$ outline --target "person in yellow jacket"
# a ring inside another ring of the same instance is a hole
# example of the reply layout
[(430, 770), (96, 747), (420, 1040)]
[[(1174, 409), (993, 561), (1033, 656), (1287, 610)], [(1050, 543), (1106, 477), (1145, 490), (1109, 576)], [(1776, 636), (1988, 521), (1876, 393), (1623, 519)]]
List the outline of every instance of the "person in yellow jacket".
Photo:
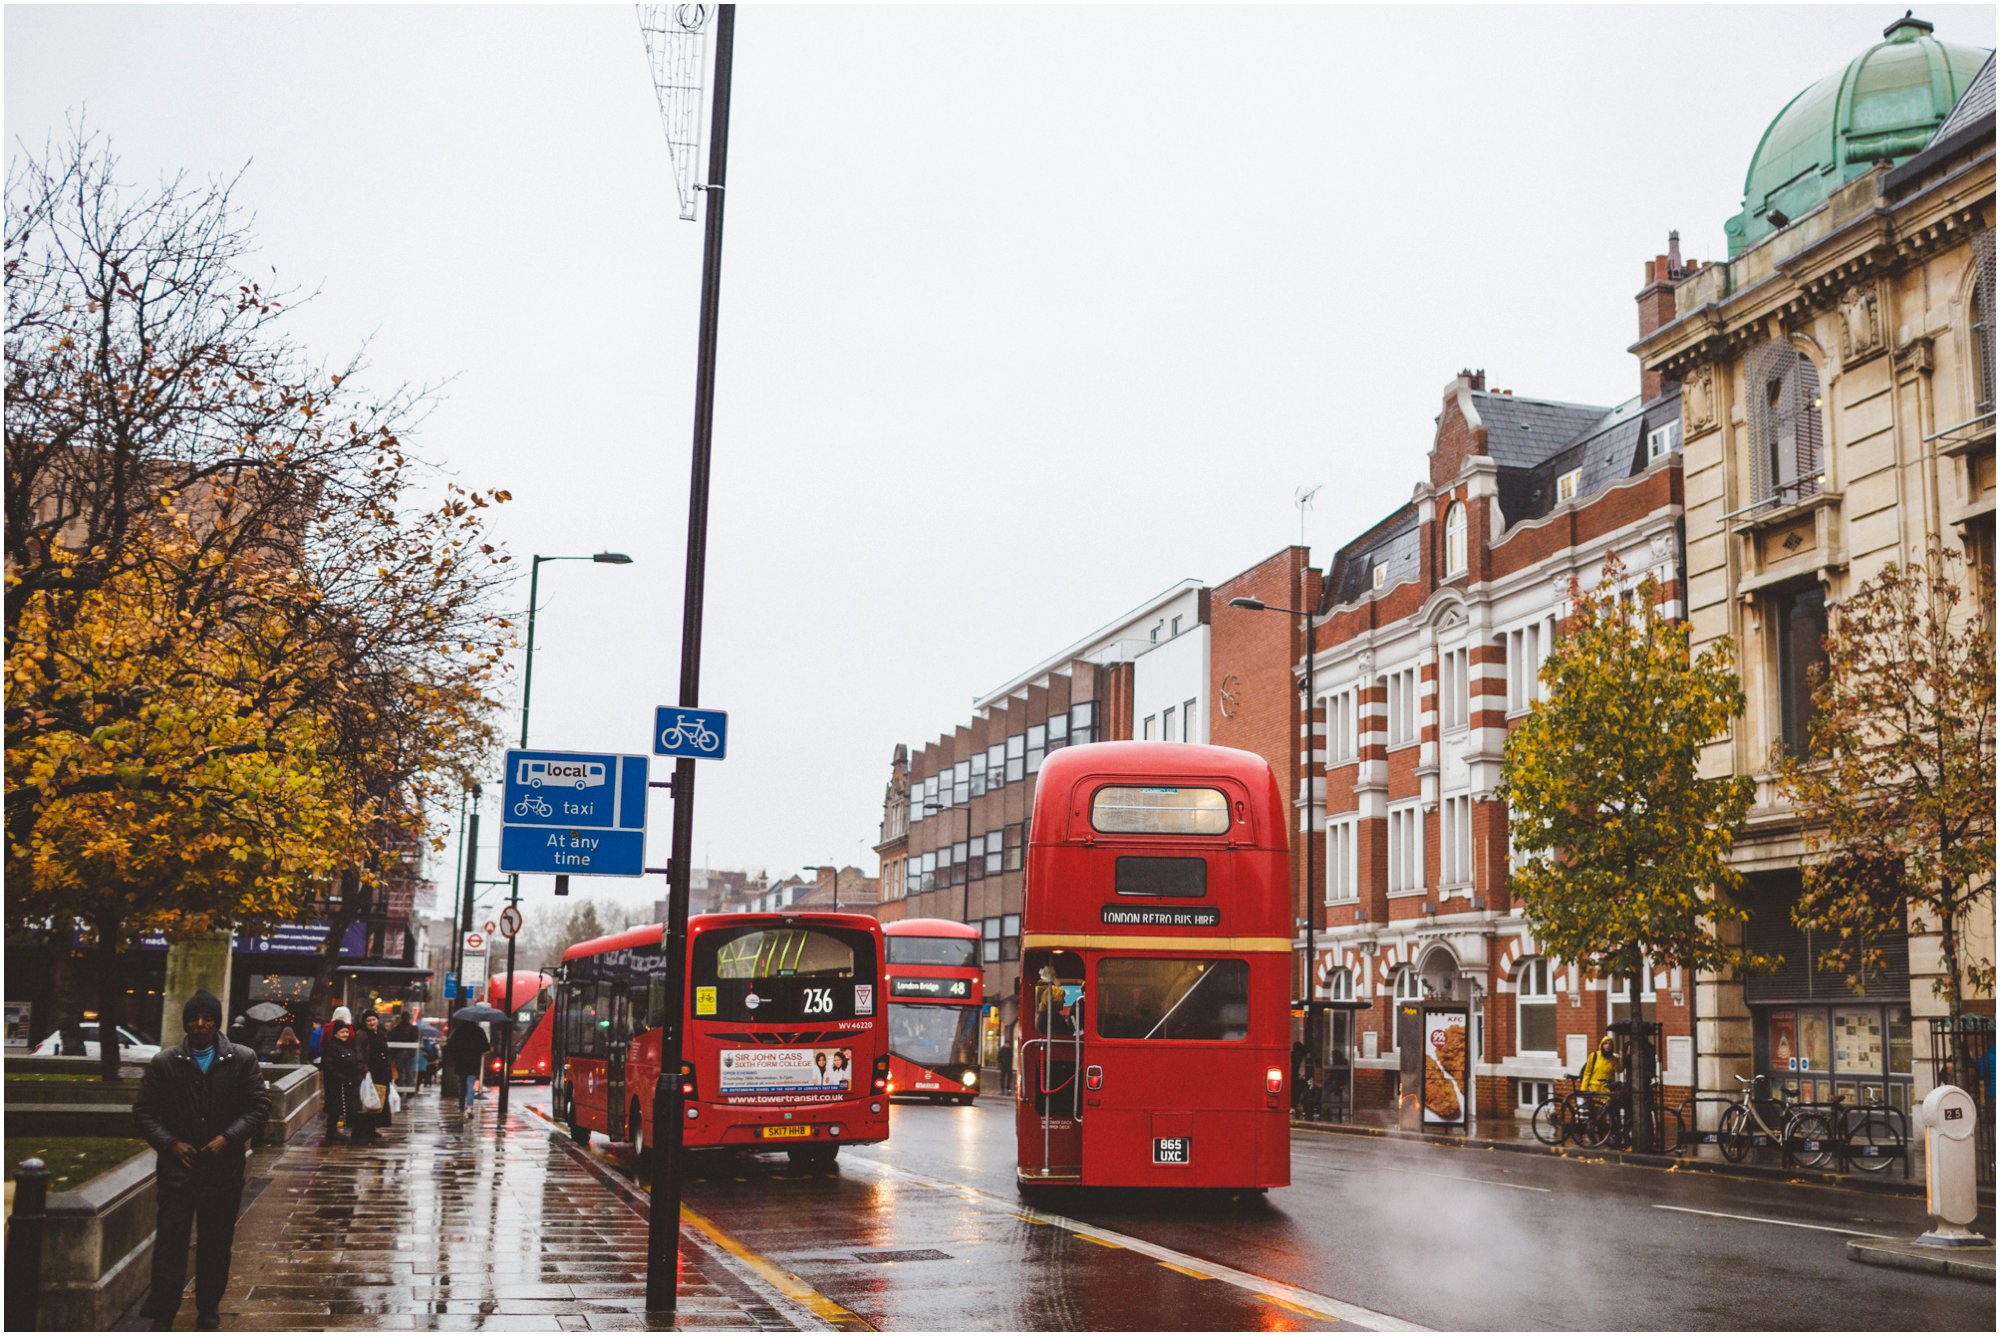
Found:
[(1624, 1064), (1616, 1052), (1613, 1036), (1607, 1033), (1602, 1038), (1596, 1052), (1590, 1055), (1583, 1067), (1579, 1083), (1581, 1091), (1598, 1094), (1610, 1094), (1611, 1083), (1622, 1075)]

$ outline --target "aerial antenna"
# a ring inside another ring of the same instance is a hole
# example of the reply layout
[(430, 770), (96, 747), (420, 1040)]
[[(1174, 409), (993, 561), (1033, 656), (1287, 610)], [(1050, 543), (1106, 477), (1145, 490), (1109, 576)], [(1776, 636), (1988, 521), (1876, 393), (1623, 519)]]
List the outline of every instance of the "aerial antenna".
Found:
[(636, 5), (664, 130), (668, 141), (681, 218), (690, 222), (696, 219), (694, 165), (701, 130), (701, 102), (708, 22), (713, 6), (708, 4)]
[(1306, 538), (1306, 511), (1311, 509), (1314, 497), (1324, 484), (1308, 488), (1301, 486), (1295, 490), (1295, 504), (1300, 510), (1301, 533), (1300, 546), (1308, 546)]

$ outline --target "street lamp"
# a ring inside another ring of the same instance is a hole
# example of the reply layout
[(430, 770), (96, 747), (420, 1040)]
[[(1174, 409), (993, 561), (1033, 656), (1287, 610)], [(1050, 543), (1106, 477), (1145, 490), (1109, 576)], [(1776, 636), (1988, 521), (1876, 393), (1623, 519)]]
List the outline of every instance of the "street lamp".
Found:
[(1229, 606), (1252, 611), (1270, 611), (1304, 618), (1306, 640), (1303, 714), (1306, 726), (1302, 731), (1306, 740), (1306, 839), (1305, 856), (1306, 912), (1305, 922), (1307, 953), (1305, 977), (1307, 1072), (1309, 1080), (1316, 1080), (1319, 1063), (1318, 1028), (1314, 1006), (1315, 997), (1316, 929), (1318, 890), (1315, 879), (1314, 858), (1318, 839), (1314, 819), (1315, 795), (1313, 758), (1316, 753), (1310, 719), (1317, 703), (1314, 682), (1314, 611), (1307, 609), (1293, 609), (1273, 606), (1253, 597), (1237, 597), (1229, 600)]
[(836, 865), (805, 865), (802, 870), (811, 871), (818, 873), (831, 873), (833, 881), (832, 902), (832, 911), (837, 912), (839, 908), (838, 897), (840, 868)]
[[(545, 562), (564, 561), (589, 561), (600, 564), (632, 565), (632, 557), (621, 552), (604, 551), (588, 556), (532, 556), (521, 716), (520, 748), (525, 750), (528, 744), (535, 626), (538, 598), (539, 566)], [(516, 1007), (514, 992), (514, 975), (516, 960), (515, 934), (509, 933), (507, 939), (505, 1002), (510, 1018), (502, 1033), (502, 1064), (498, 1111), (503, 1126), (507, 1112), (513, 1042), (513, 1018)], [(518, 874), (509, 874), (509, 906), (519, 910)], [(466, 931), (470, 930), (470, 888), (468, 884), (467, 923)]]

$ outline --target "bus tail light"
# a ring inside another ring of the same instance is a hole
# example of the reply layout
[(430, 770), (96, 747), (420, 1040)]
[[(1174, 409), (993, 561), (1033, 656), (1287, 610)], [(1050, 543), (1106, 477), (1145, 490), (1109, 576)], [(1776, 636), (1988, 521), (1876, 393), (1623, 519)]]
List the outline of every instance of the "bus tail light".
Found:
[(690, 1099), (696, 1097), (697, 1089), (692, 1063), (683, 1062), (680, 1069), (680, 1077), (681, 1083), (680, 1092), (683, 1098)]
[(1085, 1088), (1091, 1091), (1097, 1091), (1101, 1089), (1103, 1084), (1103, 1072), (1101, 1066), (1093, 1064), (1086, 1068), (1085, 1077)]
[(1267, 1069), (1266, 1078), (1266, 1085), (1267, 1093), (1274, 1095), (1282, 1094), (1283, 1082), (1283, 1071), (1278, 1067), (1274, 1066)]
[(878, 1093), (887, 1091), (889, 1087), (890, 1061), (886, 1054), (876, 1057), (873, 1064), (873, 1090)]

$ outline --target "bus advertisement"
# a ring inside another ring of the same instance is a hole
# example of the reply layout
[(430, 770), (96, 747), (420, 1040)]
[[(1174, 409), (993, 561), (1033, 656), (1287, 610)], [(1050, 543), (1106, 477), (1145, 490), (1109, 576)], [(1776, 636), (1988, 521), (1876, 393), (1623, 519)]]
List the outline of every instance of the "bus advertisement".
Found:
[[(786, 1151), (796, 1163), (829, 1168), (842, 1145), (887, 1139), (890, 1058), (880, 982), (885, 976), (881, 925), (871, 916), (841, 913), (700, 914), (688, 920), (688, 996), (676, 1001), (683, 1028), (681, 1080), (686, 1112), (685, 1147)], [(598, 1131), (644, 1154), (662, 1051), (662, 1020), (668, 1013), (661, 976), (662, 928), (648, 925), (570, 947), (559, 970), (552, 1033), (556, 1077), (551, 1107), (581, 1143)]]
[(891, 1068), (890, 1092), (893, 1097), (971, 1104), (977, 1095), (980, 1077), (979, 1049), (983, 988), (979, 930), (964, 923), (940, 919), (908, 919), (884, 924), (888, 980), (888, 1021)]
[(1028, 840), (1016, 1090), (1017, 1178), (1025, 1190), (1047, 1185), (1264, 1189), (1289, 1183), (1288, 1103), (1292, 921), (1286, 806), (1270, 765), (1250, 751), (1180, 743), (1114, 742), (1069, 747), (1048, 755), (1039, 774)]

